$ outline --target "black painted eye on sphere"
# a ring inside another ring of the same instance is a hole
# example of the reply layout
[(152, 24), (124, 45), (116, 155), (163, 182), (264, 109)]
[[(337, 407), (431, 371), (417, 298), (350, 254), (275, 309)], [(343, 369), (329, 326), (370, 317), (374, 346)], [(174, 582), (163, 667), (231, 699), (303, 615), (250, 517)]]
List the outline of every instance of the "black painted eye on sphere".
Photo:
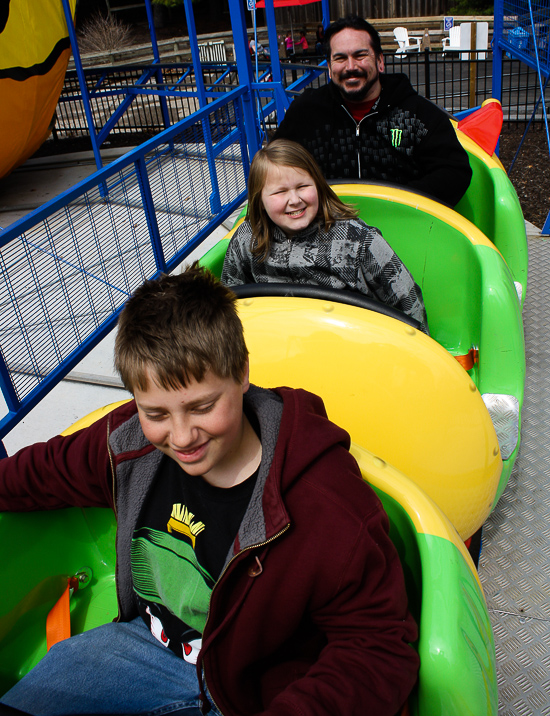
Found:
[(3, 32), (8, 20), (9, 12), (10, 0), (0, 0), (0, 33)]

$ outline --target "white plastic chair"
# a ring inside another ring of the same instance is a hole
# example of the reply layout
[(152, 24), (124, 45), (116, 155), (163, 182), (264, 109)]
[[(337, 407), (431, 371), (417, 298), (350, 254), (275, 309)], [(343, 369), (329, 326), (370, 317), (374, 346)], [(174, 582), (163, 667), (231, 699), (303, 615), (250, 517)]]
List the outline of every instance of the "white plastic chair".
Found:
[(459, 24), (454, 26), (450, 28), (449, 36), (442, 39), (442, 47), (443, 53), (450, 51), (458, 51), (461, 49), (460, 44), (460, 39), (461, 33)]
[(476, 42), (477, 60), (486, 60), (486, 53), (482, 51), (489, 49), (488, 48), (488, 22), (477, 22), (476, 33)]
[[(456, 51), (462, 52), (461, 56), (461, 60), (468, 60), (471, 47), (471, 37), (472, 23), (463, 23), (458, 26), (453, 26), (450, 30), (448, 38), (443, 38), (442, 43), (443, 55), (447, 52)], [(486, 59), (486, 53), (484, 52), (488, 47), (488, 22), (476, 22), (476, 55), (477, 59), (482, 60)]]
[[(393, 32), (396, 40), (399, 46), (397, 53), (403, 53), (411, 51), (420, 51), (421, 47), (422, 39), (421, 37), (409, 37), (407, 28), (403, 27), (396, 27)], [(417, 44), (411, 45), (411, 41), (415, 42)]]

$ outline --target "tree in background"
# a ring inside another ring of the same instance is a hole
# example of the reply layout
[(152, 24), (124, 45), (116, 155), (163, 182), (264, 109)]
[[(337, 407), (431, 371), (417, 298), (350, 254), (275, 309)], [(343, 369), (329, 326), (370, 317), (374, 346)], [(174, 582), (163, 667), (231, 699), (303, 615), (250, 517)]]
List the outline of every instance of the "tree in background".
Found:
[(449, 15), (471, 16), (476, 15), (493, 15), (494, 11), (494, 3), (490, 0), (455, 0), (449, 9)]

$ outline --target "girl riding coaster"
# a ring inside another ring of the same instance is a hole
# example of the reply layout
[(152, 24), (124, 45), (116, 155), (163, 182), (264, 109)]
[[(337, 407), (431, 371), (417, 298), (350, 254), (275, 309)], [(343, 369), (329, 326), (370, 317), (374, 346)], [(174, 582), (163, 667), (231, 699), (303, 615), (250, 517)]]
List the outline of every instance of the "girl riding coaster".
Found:
[(421, 290), (406, 267), (378, 230), (359, 219), (355, 210), (340, 200), (324, 179), (314, 159), (300, 144), (287, 140), (275, 140), (257, 153), (252, 162), (249, 176), (247, 220), (238, 228), (229, 245), (223, 266), (222, 281), (230, 286), (242, 284), (281, 282), (318, 285), (328, 288), (356, 291), (397, 309), (416, 320), (423, 331), (428, 333), (427, 319)]

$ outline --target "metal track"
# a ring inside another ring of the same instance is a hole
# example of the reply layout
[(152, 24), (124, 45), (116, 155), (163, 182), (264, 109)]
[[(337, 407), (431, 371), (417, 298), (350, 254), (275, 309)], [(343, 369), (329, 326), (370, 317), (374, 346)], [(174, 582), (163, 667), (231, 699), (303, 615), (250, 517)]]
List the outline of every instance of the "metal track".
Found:
[(526, 389), (522, 417), (522, 437), (520, 451), (509, 483), (495, 510), (483, 528), (483, 542), (479, 570), (495, 635), (499, 694), (499, 716), (550, 716), (550, 241), (539, 237), (529, 239), (529, 279), (524, 314), (527, 369)]

